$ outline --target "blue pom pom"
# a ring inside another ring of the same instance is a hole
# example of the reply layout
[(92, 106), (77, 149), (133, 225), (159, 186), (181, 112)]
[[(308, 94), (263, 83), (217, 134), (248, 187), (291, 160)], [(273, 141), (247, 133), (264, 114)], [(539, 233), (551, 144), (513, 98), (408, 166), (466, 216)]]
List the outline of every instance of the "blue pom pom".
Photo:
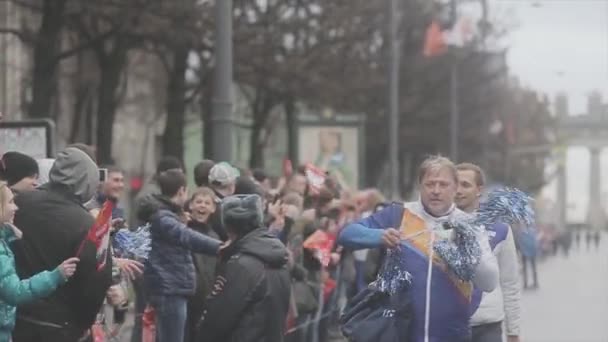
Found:
[(465, 281), (469, 281), (473, 280), (475, 273), (475, 269), (481, 259), (481, 248), (477, 239), (476, 233), (482, 230), (480, 227), (476, 226), (471, 222), (461, 221), (451, 221), (444, 224), (446, 229), (452, 229), (454, 233), (454, 241), (444, 240), (436, 241), (433, 246), (435, 253), (437, 253), (447, 265), (450, 270), (460, 279)]
[(510, 224), (519, 223), (523, 223), (528, 227), (534, 226), (534, 211), (532, 205), (533, 199), (523, 192), (514, 188), (500, 188), (489, 193), (486, 200), (481, 203), (476, 215), (475, 223), (484, 226), (493, 225), (497, 222), (502, 222)]
[(408, 287), (411, 282), (411, 274), (405, 270), (406, 262), (403, 251), (401, 250), (402, 246), (396, 247), (398, 248), (388, 250), (382, 266), (375, 281), (368, 285), (378, 290), (392, 295)]
[(119, 230), (114, 236), (114, 249), (115, 253), (122, 257), (140, 260), (147, 260), (149, 252), (151, 249), (151, 240), (150, 236), (149, 225), (141, 227), (134, 231), (123, 229)]

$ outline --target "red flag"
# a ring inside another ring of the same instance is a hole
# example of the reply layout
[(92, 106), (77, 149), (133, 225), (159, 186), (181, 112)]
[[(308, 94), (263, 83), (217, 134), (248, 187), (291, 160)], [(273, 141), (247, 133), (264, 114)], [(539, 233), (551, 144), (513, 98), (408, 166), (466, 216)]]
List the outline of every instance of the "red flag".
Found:
[(310, 190), (311, 190), (313, 194), (318, 194), (322, 186), (324, 185), (326, 177), (326, 173), (312, 164), (310, 163), (305, 165), (305, 173), (310, 186)]
[(432, 57), (440, 55), (447, 51), (447, 47), (445, 43), (443, 33), (439, 24), (434, 20), (427, 29), (425, 38), (423, 54), (427, 57)]
[(317, 230), (304, 241), (303, 247), (307, 249), (316, 250), (318, 259), (324, 267), (328, 266), (330, 262), (332, 249), (333, 249), (336, 237), (326, 232), (321, 230)]
[(114, 207), (114, 203), (108, 200), (103, 205), (93, 225), (90, 229), (85, 239), (81, 243), (76, 255), (78, 258), (81, 254), (85, 244), (88, 241), (92, 242), (96, 248), (97, 270), (102, 270), (105, 266), (107, 258), (107, 253), (109, 253), (109, 239), (112, 216), (112, 211)]
[(329, 300), (332, 293), (335, 289), (337, 286), (337, 282), (333, 279), (330, 277), (325, 280), (323, 289), (324, 291), (324, 300), (327, 302)]
[(283, 175), (287, 178), (288, 178), (292, 175), (293, 171), (293, 166), (291, 160), (287, 158), (286, 157), (283, 161)]

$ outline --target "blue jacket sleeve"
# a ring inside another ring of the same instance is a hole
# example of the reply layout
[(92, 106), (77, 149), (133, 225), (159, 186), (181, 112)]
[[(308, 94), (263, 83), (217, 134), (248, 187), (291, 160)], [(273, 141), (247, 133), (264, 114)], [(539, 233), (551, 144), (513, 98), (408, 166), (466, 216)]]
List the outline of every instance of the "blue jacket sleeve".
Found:
[(34, 300), (45, 297), (52, 293), (57, 287), (65, 282), (65, 280), (58, 269), (51, 271), (44, 271), (37, 274), (28, 279), (20, 280), (16, 273), (12, 256), (3, 248), (0, 252), (0, 300), (10, 305), (15, 306)]
[(383, 230), (389, 228), (399, 229), (403, 212), (403, 206), (399, 204), (393, 204), (368, 217), (349, 224), (341, 232), (338, 239), (338, 243), (350, 249), (355, 249), (377, 248), (382, 246), (382, 240)]
[(154, 220), (151, 226), (151, 229), (156, 229), (159, 236), (169, 242), (183, 247), (196, 253), (212, 255), (217, 255), (221, 242), (218, 240), (208, 237), (189, 228), (175, 217), (170, 215), (157, 215), (152, 219)]

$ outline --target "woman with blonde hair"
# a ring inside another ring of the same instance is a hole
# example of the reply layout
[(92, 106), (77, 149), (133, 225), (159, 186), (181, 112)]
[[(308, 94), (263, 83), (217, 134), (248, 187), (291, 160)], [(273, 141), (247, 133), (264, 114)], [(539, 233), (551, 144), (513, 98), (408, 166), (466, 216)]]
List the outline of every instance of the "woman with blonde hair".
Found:
[(37, 274), (28, 279), (20, 280), (16, 273), (14, 256), (8, 244), (15, 240), (21, 238), (22, 233), (13, 223), (15, 213), (18, 209), (14, 201), (14, 195), (5, 182), (0, 182), (0, 314), (0, 342), (6, 342), (11, 341), (11, 334), (15, 324), (16, 306), (20, 304), (47, 296), (59, 286), (67, 281), (75, 272), (78, 258), (70, 258), (66, 260), (53, 271), (44, 271)]

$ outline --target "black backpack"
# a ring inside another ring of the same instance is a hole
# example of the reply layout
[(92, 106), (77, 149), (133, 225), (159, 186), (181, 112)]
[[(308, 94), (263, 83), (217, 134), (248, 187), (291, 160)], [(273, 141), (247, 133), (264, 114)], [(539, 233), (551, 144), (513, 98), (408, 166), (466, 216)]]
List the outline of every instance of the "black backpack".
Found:
[(407, 342), (413, 315), (410, 293), (410, 282), (403, 282), (399, 290), (391, 293), (386, 289), (382, 289), (377, 286), (382, 278), (386, 276), (386, 270), (392, 269), (397, 261), (388, 254), (385, 259), (377, 282), (371, 284), (352, 298), (346, 306), (343, 314), (340, 318), (341, 329), (344, 336), (351, 342)]

